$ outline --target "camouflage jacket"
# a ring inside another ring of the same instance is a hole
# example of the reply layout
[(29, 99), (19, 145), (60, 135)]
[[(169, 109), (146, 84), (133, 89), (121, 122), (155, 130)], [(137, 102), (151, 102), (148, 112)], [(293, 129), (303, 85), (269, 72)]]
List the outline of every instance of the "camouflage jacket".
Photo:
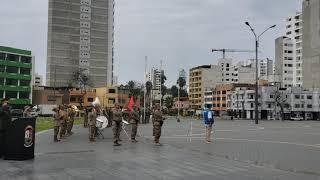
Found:
[(122, 120), (122, 111), (119, 109), (113, 109), (112, 112), (112, 120), (117, 122), (121, 122)]

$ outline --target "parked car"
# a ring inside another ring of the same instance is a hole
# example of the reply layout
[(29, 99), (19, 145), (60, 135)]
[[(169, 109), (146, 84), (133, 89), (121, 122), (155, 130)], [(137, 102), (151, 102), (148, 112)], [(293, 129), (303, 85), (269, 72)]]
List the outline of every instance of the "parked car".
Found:
[(305, 119), (302, 117), (291, 117), (290, 120), (295, 121), (301, 121)]

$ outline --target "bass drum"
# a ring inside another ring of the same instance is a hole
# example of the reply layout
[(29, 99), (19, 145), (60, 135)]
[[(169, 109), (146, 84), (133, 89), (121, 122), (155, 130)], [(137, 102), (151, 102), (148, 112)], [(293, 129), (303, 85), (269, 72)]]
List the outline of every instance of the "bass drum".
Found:
[(99, 129), (105, 129), (108, 125), (108, 119), (104, 116), (98, 116), (96, 119), (96, 127)]

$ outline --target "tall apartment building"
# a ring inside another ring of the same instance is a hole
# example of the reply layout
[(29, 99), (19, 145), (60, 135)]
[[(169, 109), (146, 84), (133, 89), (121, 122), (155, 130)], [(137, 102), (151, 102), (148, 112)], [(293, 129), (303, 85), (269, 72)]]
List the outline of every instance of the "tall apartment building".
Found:
[(302, 54), (303, 60), (303, 87), (307, 89), (320, 89), (320, 0), (304, 0), (303, 3), (303, 42), (303, 56)]
[(190, 69), (189, 76), (189, 97), (190, 105), (192, 109), (201, 109), (205, 104), (205, 93), (212, 91), (213, 88), (220, 84), (243, 83), (249, 84), (255, 82), (255, 69), (250, 66), (236, 65), (233, 64), (232, 59), (219, 59), (217, 65), (208, 65), (200, 66)]
[(222, 69), (220, 66), (214, 65), (205, 65), (201, 66), (195, 67), (189, 70), (189, 102), (190, 108), (195, 109), (199, 109), (203, 108), (204, 102), (204, 94), (207, 88), (214, 87), (215, 84), (219, 84), (222, 83)]
[(160, 95), (161, 93), (160, 92), (161, 88), (160, 90), (161, 84), (161, 75), (165, 73), (164, 72), (162, 69), (160, 72), (160, 70), (156, 68), (152, 68), (150, 73), (148, 73), (147, 77), (149, 82), (150, 81), (151, 81), (153, 86), (152, 89), (152, 99), (156, 100), (160, 100), (161, 96)]
[(113, 44), (114, 22), (114, 0), (49, 0), (48, 38), (47, 71), (46, 80), (48, 86), (67, 86), (70, 82), (72, 74), (82, 68), (86, 74), (88, 74), (94, 87), (98, 87), (112, 84), (113, 68)]
[(18, 106), (22, 107), (32, 103), (32, 76), (34, 73), (34, 59), (31, 51), (14, 48), (0, 46), (0, 99), (8, 98), (10, 103), (14, 106)]
[(293, 44), (292, 39), (291, 39), (287, 37), (280, 37), (275, 40), (275, 57), (276, 61), (275, 62), (274, 74), (275, 78), (274, 79), (275, 83), (279, 83), (281, 87), (290, 87), (294, 86), (294, 72), (295, 70), (294, 65), (293, 48)]
[(31, 85), (36, 86), (43, 86), (43, 76), (39, 74), (35, 73), (33, 77), (33, 84)]
[(302, 13), (297, 11), (295, 15), (289, 16), (286, 20), (286, 37), (290, 38), (292, 42), (292, 47), (293, 67), (293, 78), (292, 76), (293, 82), (293, 86), (300, 87), (302, 86), (302, 61), (303, 63), (302, 54), (302, 45), (303, 39), (302, 34), (303, 26)]

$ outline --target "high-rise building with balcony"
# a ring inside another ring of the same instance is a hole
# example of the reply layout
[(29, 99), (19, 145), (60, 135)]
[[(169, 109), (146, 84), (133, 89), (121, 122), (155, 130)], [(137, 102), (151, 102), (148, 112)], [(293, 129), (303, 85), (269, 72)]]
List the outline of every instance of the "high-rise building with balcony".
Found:
[(113, 50), (114, 18), (114, 0), (49, 0), (48, 38), (47, 57), (47, 68), (46, 81), (48, 86), (68, 86), (70, 83), (71, 77), (73, 73), (81, 69), (90, 77), (93, 87), (98, 87), (112, 84), (113, 68)]
[(22, 107), (32, 103), (31, 98), (32, 100), (32, 76), (34, 73), (34, 59), (31, 51), (14, 48), (0, 46), (0, 99), (8, 98), (10, 103), (14, 106), (18, 106)]

